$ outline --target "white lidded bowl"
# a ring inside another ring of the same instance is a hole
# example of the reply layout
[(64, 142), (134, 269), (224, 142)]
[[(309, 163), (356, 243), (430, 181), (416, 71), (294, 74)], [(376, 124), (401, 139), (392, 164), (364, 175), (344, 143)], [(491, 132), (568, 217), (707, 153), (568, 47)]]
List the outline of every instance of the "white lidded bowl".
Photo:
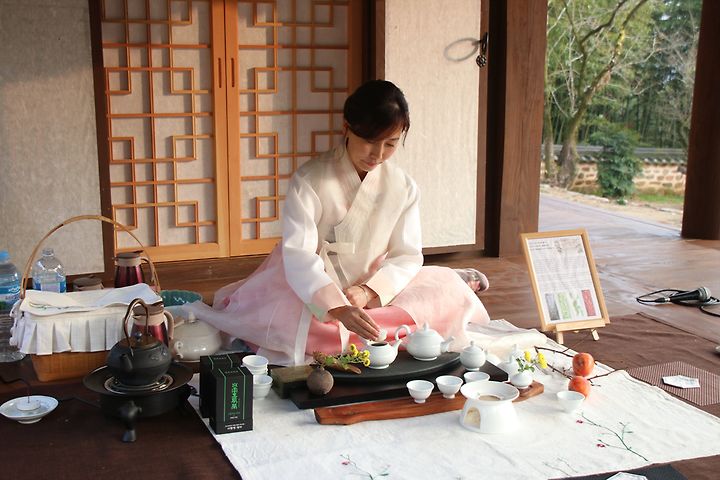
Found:
[(416, 403), (424, 403), (426, 399), (430, 396), (434, 388), (434, 384), (432, 382), (424, 380), (413, 380), (406, 383), (406, 385), (410, 394)]
[(515, 387), (506, 383), (491, 381), (477, 381), (462, 385), (460, 392), (467, 398), (461, 414), (460, 423), (466, 428), (481, 433), (505, 433), (515, 430), (518, 426), (517, 415), (512, 402), (519, 396), (519, 390)]
[(451, 375), (443, 375), (436, 378), (436, 383), (444, 398), (451, 399), (455, 397), (455, 395), (460, 389), (464, 381), (459, 377)]
[(262, 374), (258, 375), (253, 375), (253, 399), (261, 399), (265, 398), (268, 394), (272, 385), (273, 381), (272, 377), (266, 374)]

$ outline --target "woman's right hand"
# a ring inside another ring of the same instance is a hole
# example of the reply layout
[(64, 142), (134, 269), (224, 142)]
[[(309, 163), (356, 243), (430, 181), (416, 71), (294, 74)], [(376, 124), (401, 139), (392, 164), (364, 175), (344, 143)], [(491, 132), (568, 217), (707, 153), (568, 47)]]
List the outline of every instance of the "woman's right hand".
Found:
[(372, 318), (361, 308), (349, 305), (337, 307), (327, 311), (330, 314), (344, 325), (348, 330), (357, 334), (361, 337), (370, 340), (376, 340), (379, 335), (379, 328)]

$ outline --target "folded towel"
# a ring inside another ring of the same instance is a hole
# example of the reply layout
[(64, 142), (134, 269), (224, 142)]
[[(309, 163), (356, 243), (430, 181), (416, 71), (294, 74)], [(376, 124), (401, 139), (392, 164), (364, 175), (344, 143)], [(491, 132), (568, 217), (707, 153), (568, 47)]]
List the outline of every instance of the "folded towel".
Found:
[(542, 333), (535, 329), (521, 329), (504, 320), (492, 320), (486, 325), (469, 324), (467, 334), (469, 339), (475, 342), (476, 345), (484, 349), (490, 358), (496, 357), (502, 361), (506, 361), (515, 348), (522, 350), (529, 349), (535, 346), (540, 346), (546, 343), (547, 337)]
[(81, 312), (92, 311), (115, 305), (128, 305), (135, 299), (139, 298), (148, 304), (157, 302), (163, 299), (145, 283), (120, 288), (61, 293), (33, 290), (27, 290), (19, 310), (39, 316), (46, 316), (72, 312)]

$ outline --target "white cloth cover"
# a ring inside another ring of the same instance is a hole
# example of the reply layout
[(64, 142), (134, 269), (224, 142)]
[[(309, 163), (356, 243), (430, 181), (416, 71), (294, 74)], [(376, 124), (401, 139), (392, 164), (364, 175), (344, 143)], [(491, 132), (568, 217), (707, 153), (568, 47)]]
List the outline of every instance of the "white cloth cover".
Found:
[(124, 336), (122, 323), (129, 304), (136, 298), (141, 298), (147, 303), (152, 303), (162, 300), (146, 283), (123, 288), (65, 293), (61, 294), (57, 293), (28, 290), (22, 304), (13, 311), (14, 323), (10, 343), (26, 354), (46, 355), (62, 352), (91, 352), (109, 350)]
[[(535, 378), (545, 385), (545, 394), (514, 404), (521, 424), (518, 430), (507, 434), (479, 434), (464, 428), (459, 424), (460, 411), (403, 419), (365, 422), (347, 426), (318, 425), (312, 410), (298, 410), (289, 400), (281, 400), (272, 390), (266, 399), (254, 402), (254, 430), (214, 436), (244, 480), (280, 478), (346, 479), (359, 478), (423, 479), (430, 478), (537, 479), (584, 475), (616, 470), (627, 470), (657, 463), (720, 454), (720, 419), (686, 404), (660, 389), (634, 379), (621, 370), (596, 380), (591, 394), (577, 413), (565, 413), (559, 407), (555, 392), (566, 389), (567, 379), (556, 373), (548, 376), (537, 372)], [(571, 358), (546, 352), (549, 362), (560, 368), (570, 366)], [(547, 347), (561, 351), (565, 348), (548, 339)], [(607, 367), (598, 365), (595, 374), (612, 371)], [(615, 434), (623, 434), (623, 424), (626, 449)], [(193, 397), (191, 401), (197, 409), (197, 399)]]

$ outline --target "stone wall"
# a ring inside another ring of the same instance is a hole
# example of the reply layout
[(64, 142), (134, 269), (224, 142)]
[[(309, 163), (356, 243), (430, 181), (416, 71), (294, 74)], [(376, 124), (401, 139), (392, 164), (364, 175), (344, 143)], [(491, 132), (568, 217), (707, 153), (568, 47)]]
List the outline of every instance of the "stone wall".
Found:
[[(642, 172), (635, 177), (634, 182), (637, 190), (643, 192), (651, 192), (670, 191), (680, 194), (684, 193), (685, 186), (686, 154), (682, 149), (660, 149), (638, 148), (635, 152), (636, 156), (642, 160)], [(602, 147), (586, 146), (578, 146), (578, 152), (580, 159), (577, 168), (577, 174), (571, 189), (594, 189), (597, 185), (597, 164), (600, 159)], [(554, 151), (556, 158), (561, 146), (556, 144)]]

